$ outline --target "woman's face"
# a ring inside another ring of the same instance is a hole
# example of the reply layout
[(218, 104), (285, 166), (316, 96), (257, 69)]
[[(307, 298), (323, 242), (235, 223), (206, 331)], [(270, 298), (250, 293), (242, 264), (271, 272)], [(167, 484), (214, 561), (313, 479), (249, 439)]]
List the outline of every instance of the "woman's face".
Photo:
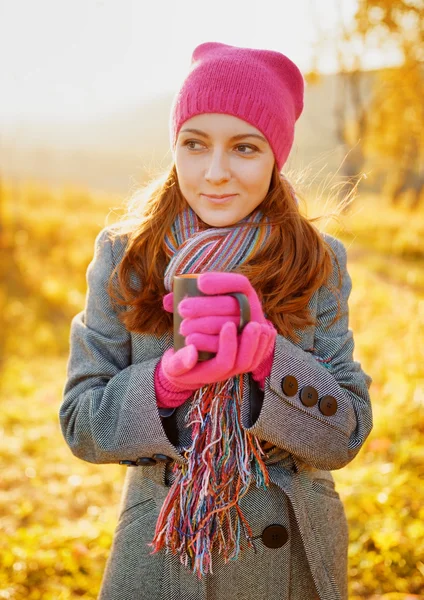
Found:
[(221, 227), (232, 225), (249, 215), (265, 198), (269, 189), (275, 160), (271, 147), (260, 131), (248, 123), (236, 117), (227, 114), (207, 113), (192, 117), (183, 124), (178, 135), (175, 152), (175, 161), (180, 189), (187, 202), (201, 220), (210, 226)]

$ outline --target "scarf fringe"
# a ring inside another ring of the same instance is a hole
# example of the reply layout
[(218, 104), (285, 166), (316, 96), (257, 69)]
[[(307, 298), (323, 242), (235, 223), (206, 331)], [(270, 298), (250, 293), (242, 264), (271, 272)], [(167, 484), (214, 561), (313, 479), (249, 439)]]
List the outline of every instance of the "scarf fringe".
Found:
[(269, 484), (269, 474), (262, 458), (264, 453), (257, 438), (242, 429), (240, 412), (243, 387), (243, 376), (237, 376), (223, 383), (207, 386), (196, 392), (186, 421), (192, 426), (192, 445), (187, 451), (187, 463), (183, 465), (175, 464), (174, 469), (175, 479), (160, 511), (152, 544), (153, 554), (163, 549), (180, 557), (180, 562), (191, 569), (201, 578), (208, 573), (212, 573), (212, 552), (215, 548), (225, 561), (236, 560), (242, 548), (241, 539), (243, 533), (249, 547), (254, 548), (251, 529), (238, 503), (254, 481), (257, 487), (266, 488)]

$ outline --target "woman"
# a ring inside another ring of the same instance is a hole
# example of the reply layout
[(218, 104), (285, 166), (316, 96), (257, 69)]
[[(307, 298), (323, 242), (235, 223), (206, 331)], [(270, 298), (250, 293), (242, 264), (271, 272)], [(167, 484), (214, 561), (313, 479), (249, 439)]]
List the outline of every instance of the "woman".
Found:
[[(372, 380), (353, 358), (354, 341), (348, 325), (348, 300), (351, 288), (343, 243), (319, 231), (300, 212), (294, 191), (281, 172), (293, 143), (295, 123), (303, 110), (303, 78), (295, 64), (278, 52), (234, 47), (218, 43), (205, 43), (195, 48), (191, 69), (174, 101), (170, 123), (173, 164), (166, 178), (125, 226), (104, 228), (97, 238), (94, 258), (88, 269), (88, 289), (85, 310), (73, 319), (68, 374), (60, 416), (63, 433), (74, 455), (95, 463), (120, 463), (128, 467), (120, 514), (100, 593), (101, 600), (168, 599), (310, 599), (335, 600), (347, 598), (347, 523), (330, 471), (342, 467), (355, 457), (373, 425), (368, 389)], [(199, 272), (198, 285), (204, 297), (183, 299), (178, 305), (186, 346), (176, 352), (172, 347), (173, 275)], [(237, 332), (238, 305), (231, 293), (244, 293), (249, 300), (251, 317), (241, 333)], [(211, 351), (215, 357), (199, 363), (198, 352)]]

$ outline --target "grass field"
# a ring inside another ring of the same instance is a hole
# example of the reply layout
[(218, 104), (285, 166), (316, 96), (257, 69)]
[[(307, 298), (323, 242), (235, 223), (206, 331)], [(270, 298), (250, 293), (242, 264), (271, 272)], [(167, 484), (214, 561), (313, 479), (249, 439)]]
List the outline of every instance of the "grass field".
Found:
[[(125, 468), (115, 465), (91, 465), (72, 456), (60, 433), (58, 414), (65, 377), (70, 319), (84, 304), (86, 268), (92, 257), (94, 240), (111, 208), (120, 205), (120, 198), (71, 189), (53, 191), (31, 183), (1, 186), (0, 208), (3, 225), (0, 264), (3, 281), (0, 289), (1, 369), (0, 457), (2, 466), (0, 481), (0, 599), (19, 600), (95, 599), (116, 522)], [(347, 214), (339, 219), (326, 222), (325, 229), (341, 238), (348, 249), (348, 267), (354, 283), (350, 301), (350, 325), (355, 334), (355, 357), (373, 378), (371, 393), (374, 409), (374, 429), (358, 457), (344, 469), (334, 473), (350, 522), (350, 598), (405, 600), (424, 598), (424, 351), (424, 213), (412, 214), (404, 209), (392, 210), (384, 198), (360, 196)]]

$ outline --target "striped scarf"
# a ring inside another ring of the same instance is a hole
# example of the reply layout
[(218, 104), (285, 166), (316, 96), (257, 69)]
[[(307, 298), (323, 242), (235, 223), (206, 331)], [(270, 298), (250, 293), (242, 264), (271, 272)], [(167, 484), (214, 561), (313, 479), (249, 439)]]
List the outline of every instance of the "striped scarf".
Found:
[[(253, 547), (251, 529), (239, 505), (240, 499), (246, 494), (251, 483), (255, 482), (257, 486), (265, 488), (269, 482), (268, 473), (262, 458), (263, 452), (257, 438), (244, 430), (241, 424), (240, 408), (243, 391), (243, 376), (237, 376), (220, 383), (207, 385), (196, 392), (186, 418), (187, 425), (192, 427), (192, 444), (186, 451), (187, 462), (182, 465), (175, 463), (174, 470), (175, 479), (165, 500), (158, 518), (152, 546), (154, 552), (165, 549), (179, 556), (181, 563), (195, 572), (199, 578), (212, 571), (212, 550), (216, 549), (226, 561), (236, 559), (242, 549), (241, 539), (243, 533), (249, 547)], [(170, 260), (164, 276), (165, 288), (171, 292), (174, 275), (212, 271), (233, 271), (260, 251), (271, 233), (271, 227), (258, 209), (235, 226), (202, 230), (196, 214), (188, 205), (178, 216), (165, 240), (165, 248)], [(245, 227), (251, 223), (262, 224), (257, 227)]]

